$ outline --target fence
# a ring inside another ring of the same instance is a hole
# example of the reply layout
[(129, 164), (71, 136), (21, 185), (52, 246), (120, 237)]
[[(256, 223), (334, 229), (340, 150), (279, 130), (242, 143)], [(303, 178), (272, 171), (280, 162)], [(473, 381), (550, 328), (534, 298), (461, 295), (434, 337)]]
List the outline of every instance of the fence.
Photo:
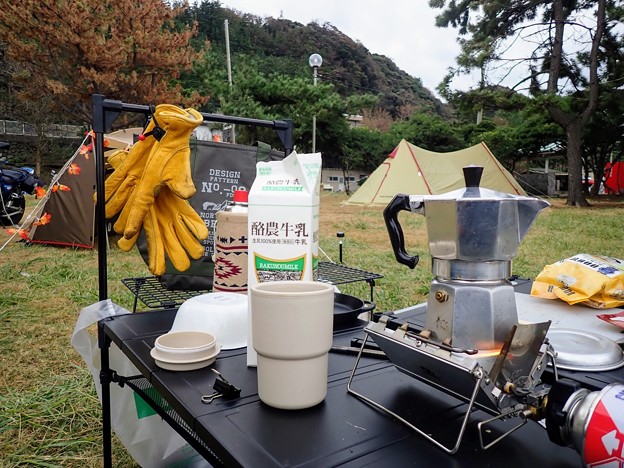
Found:
[[(37, 128), (35, 124), (16, 121), (4, 120), (0, 120), (0, 135), (33, 136), (37, 136)], [(45, 126), (44, 133), (46, 137), (57, 138), (74, 138), (79, 137), (84, 134), (85, 128), (80, 126), (74, 125), (49, 124)]]

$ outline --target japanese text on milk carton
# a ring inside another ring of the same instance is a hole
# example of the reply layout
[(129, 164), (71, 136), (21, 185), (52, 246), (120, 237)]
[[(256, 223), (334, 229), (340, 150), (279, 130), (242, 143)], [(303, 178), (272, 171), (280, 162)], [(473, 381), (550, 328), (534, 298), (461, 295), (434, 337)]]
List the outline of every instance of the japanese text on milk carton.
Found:
[[(281, 161), (262, 162), (257, 164), (256, 178), (249, 193), (248, 234), (248, 286), (262, 282), (282, 280), (293, 281), (313, 281), (317, 279), (318, 263), (320, 180), (322, 161), (320, 153), (310, 154), (298, 154), (294, 152)], [(248, 365), (255, 365), (255, 353), (251, 344), (248, 347)]]

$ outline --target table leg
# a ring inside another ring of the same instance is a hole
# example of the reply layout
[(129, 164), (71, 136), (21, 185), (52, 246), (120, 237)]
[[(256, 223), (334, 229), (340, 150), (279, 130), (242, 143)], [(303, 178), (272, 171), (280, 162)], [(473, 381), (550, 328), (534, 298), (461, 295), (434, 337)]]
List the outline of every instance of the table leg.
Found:
[(102, 403), (102, 436), (103, 464), (104, 468), (112, 468), (112, 448), (111, 439), (112, 435), (111, 426), (111, 399), (110, 386), (111, 380), (110, 376), (111, 372), (109, 360), (109, 352), (111, 341), (109, 337), (103, 332), (101, 322), (98, 326), (98, 343), (101, 353), (101, 365), (100, 376)]
[(373, 302), (374, 302), (374, 298), (373, 294), (375, 285), (375, 280), (373, 279), (368, 279), (366, 280), (370, 287), (370, 301)]

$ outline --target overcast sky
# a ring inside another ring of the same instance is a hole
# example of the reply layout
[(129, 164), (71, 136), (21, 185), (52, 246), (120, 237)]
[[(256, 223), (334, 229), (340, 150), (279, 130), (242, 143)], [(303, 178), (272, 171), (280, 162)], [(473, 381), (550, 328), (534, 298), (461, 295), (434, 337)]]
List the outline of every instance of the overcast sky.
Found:
[[(317, 0), (313, 1), (281, 0), (221, 0), (221, 6), (264, 17), (280, 17), (305, 24), (315, 21), (321, 24), (328, 22), (354, 40), (358, 41), (372, 53), (384, 55), (392, 59), (398, 67), (414, 77), (421, 79), (425, 87), (437, 95), (436, 88), (446, 74), (449, 67), (453, 67), (459, 50), (457, 42), (457, 30), (450, 28), (436, 28), (435, 23), (435, 16), (440, 11), (429, 8), (427, 0), (390, 0), (383, 2), (376, 0)], [(474, 77), (460, 77), (453, 80), (453, 89), (466, 89), (477, 83)]]

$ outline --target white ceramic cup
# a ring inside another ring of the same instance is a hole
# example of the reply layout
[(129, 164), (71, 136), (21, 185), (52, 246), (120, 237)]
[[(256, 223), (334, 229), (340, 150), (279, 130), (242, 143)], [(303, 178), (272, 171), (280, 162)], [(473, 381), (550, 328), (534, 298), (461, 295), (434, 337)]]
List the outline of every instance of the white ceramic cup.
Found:
[(254, 348), (258, 355), (257, 368), (259, 397), (266, 404), (276, 408), (287, 409), (299, 409), (311, 407), (323, 401), (327, 393), (328, 365), (328, 353), (332, 345), (333, 328), (334, 288), (331, 284), (315, 282), (283, 281), (275, 281), (251, 285), (249, 293), (251, 303), (252, 339)]

